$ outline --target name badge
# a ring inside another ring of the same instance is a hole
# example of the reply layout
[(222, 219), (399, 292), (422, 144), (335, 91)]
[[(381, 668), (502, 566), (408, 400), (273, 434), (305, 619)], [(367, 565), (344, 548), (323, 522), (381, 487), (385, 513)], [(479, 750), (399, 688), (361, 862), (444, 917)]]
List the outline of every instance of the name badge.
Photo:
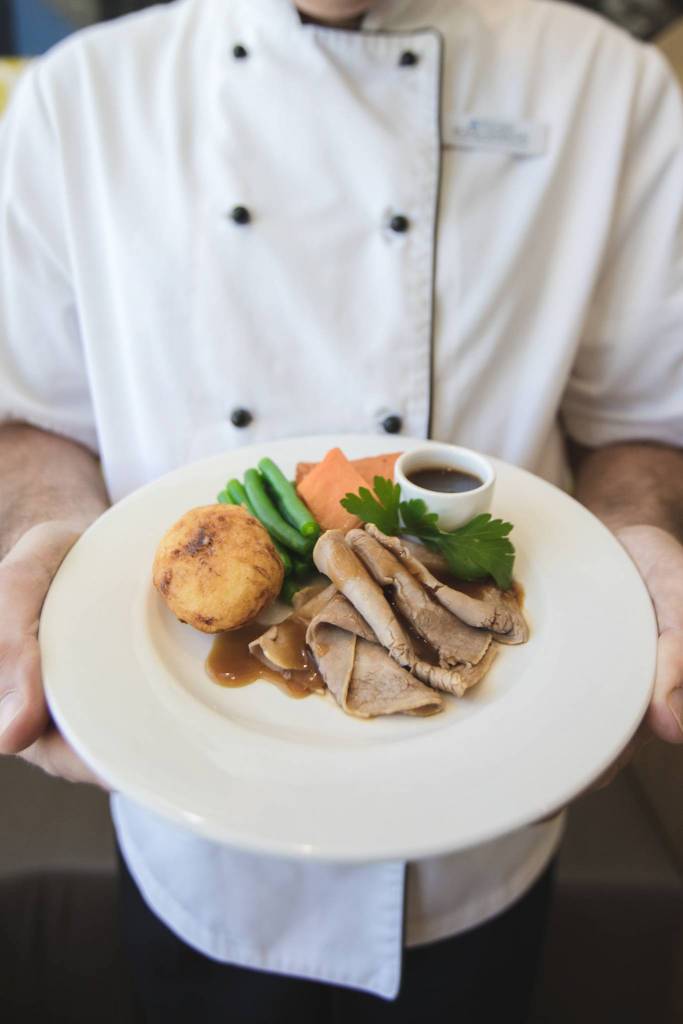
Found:
[(546, 152), (548, 143), (548, 126), (539, 122), (523, 121), (510, 121), (472, 116), (455, 118), (447, 128), (444, 140), (445, 144), (459, 148), (493, 151), (523, 157), (540, 156)]

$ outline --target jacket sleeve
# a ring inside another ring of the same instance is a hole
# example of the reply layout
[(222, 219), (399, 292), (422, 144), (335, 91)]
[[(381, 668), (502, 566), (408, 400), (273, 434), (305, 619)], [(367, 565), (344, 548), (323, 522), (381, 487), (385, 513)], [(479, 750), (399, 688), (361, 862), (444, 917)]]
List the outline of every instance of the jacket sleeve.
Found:
[(41, 90), (41, 61), (35, 62), (21, 75), (0, 128), (0, 421), (21, 420), (71, 438), (97, 451), (97, 434), (79, 328), (78, 312), (71, 278), (68, 239), (64, 209), (59, 142), (51, 124)]
[(612, 227), (581, 344), (564, 397), (562, 412), (568, 434), (583, 445), (597, 446), (628, 440), (648, 440), (683, 446), (683, 105), (678, 84), (663, 58), (650, 46), (641, 50), (642, 66), (623, 163), (620, 186), (614, 201)]

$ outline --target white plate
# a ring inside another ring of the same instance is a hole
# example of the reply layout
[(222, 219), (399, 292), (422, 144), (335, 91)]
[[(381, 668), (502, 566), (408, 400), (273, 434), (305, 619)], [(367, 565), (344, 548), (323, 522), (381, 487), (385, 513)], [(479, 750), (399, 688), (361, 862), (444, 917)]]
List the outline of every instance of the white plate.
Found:
[(154, 552), (164, 531), (189, 508), (211, 502), (228, 477), (239, 476), (267, 453), (290, 475), (297, 461), (315, 461), (336, 443), (352, 458), (425, 442), (374, 436), (299, 438), (241, 449), (179, 469), (128, 496), (94, 524), (71, 550), (50, 589), (41, 619), (40, 638), (47, 695), (55, 721), (78, 752), (114, 789), (206, 836), (253, 850), (325, 860), (411, 859), (472, 846), (543, 817), (575, 796), (607, 767), (632, 736), (648, 704), (655, 664), (656, 630), (650, 599), (632, 563), (606, 528), (572, 498), (533, 475), (495, 460), (498, 477), (492, 512), (515, 523), (516, 577), (524, 586), (532, 637), (527, 645), (502, 648), (488, 677), (464, 699), (447, 698), (447, 710), (430, 718), (399, 716), (360, 721), (347, 716), (328, 698), (292, 699), (264, 681), (239, 689), (220, 688), (203, 669), (212, 640), (175, 620), (150, 584)]

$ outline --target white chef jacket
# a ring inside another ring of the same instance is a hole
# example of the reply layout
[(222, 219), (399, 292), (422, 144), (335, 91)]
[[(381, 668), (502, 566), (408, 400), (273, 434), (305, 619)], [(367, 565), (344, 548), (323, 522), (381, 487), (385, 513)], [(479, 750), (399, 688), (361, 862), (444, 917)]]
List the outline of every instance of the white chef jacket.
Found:
[[(382, 0), (356, 32), (302, 24), (289, 0), (180, 0), (78, 33), (25, 74), (1, 133), (0, 413), (71, 436), (98, 452), (113, 501), (174, 466), (242, 443), (310, 433), (379, 431), (389, 415), (405, 434), (434, 437), (486, 450), (562, 484), (567, 475), (560, 418), (573, 438), (591, 446), (635, 437), (679, 444), (683, 438), (682, 113), (677, 87), (659, 55), (596, 17), (563, 4), (515, 0)], [(402, 948), (455, 934), (501, 911), (537, 877), (558, 845), (561, 820), (536, 825), (472, 851), (411, 864), (319, 865), (246, 854), (195, 836), (116, 795), (112, 811), (124, 855), (150, 907), (185, 941), (217, 960), (353, 986), (390, 998), (398, 992)]]

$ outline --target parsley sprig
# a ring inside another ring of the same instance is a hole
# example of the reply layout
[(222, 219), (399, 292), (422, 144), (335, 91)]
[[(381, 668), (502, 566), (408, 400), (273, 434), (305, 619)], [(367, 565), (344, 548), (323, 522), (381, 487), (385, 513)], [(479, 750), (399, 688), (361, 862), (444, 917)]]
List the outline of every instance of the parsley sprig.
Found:
[(415, 537), (429, 548), (442, 554), (456, 577), (469, 581), (492, 577), (500, 589), (508, 589), (512, 583), (515, 549), (508, 536), (513, 528), (512, 524), (499, 519), (494, 519), (487, 513), (479, 515), (455, 531), (443, 531), (438, 524), (438, 514), (429, 512), (424, 500), (418, 499), (401, 501), (400, 485), (378, 475), (373, 480), (374, 493), (362, 486), (357, 494), (347, 493), (341, 502), (346, 511), (366, 522), (374, 523), (383, 533), (390, 535), (407, 535)]

